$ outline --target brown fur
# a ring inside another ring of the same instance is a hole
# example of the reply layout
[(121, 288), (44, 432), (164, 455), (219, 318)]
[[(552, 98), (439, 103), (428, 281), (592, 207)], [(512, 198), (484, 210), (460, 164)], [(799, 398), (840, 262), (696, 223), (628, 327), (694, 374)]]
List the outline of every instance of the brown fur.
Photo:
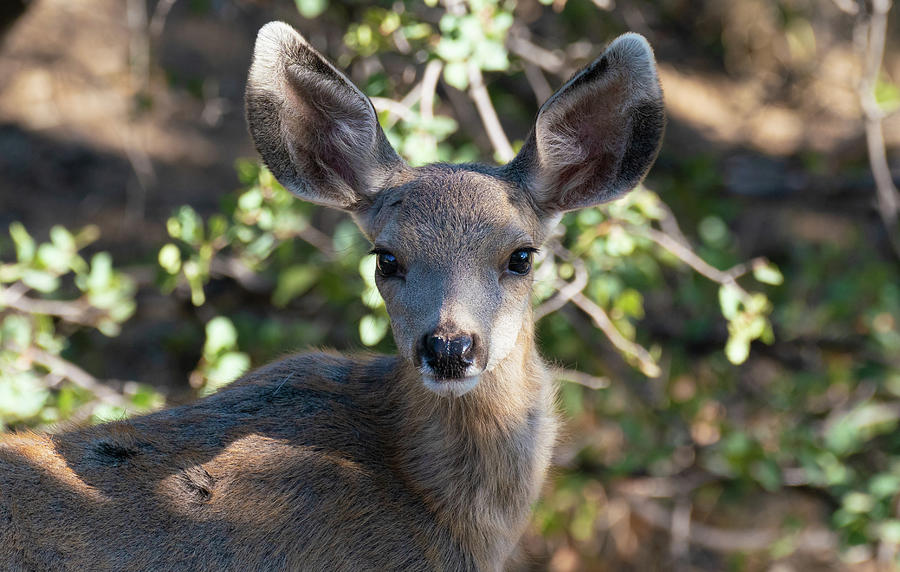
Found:
[[(260, 368), (209, 398), (142, 417), (54, 435), (18, 434), (0, 440), (0, 570), (500, 570), (514, 549), (545, 476), (556, 431), (553, 383), (535, 348), (530, 303), (531, 277), (505, 270), (511, 252), (540, 245), (561, 212), (609, 200), (638, 183), (654, 160), (663, 124), (661, 96), (649, 47), (639, 37), (626, 35), (552, 97), (539, 113), (535, 130), (518, 157), (506, 167), (436, 165), (414, 169), (405, 165), (388, 145), (367, 99), (288, 26), (273, 23), (261, 30), (247, 92), (249, 128), (265, 161), (284, 184), (304, 199), (348, 210), (375, 245), (391, 251), (404, 266), (403, 278), (378, 276), (400, 355), (347, 357), (324, 353), (300, 355)], [(479, 343), (479, 357), (468, 369), (466, 389), (443, 391), (459, 380), (430, 380), (417, 355), (417, 340), (434, 331), (464, 331)]]

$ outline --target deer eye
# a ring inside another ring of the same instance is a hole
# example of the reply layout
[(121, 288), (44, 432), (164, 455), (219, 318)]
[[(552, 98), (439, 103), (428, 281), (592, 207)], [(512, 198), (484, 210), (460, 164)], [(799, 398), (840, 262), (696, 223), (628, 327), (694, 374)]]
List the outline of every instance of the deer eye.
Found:
[(511, 273), (519, 275), (526, 275), (530, 272), (532, 264), (533, 254), (533, 249), (518, 249), (511, 254), (509, 259), (507, 268)]
[(396, 257), (391, 253), (383, 251), (376, 251), (376, 268), (378, 273), (382, 276), (389, 277), (397, 275), (400, 269), (399, 263)]

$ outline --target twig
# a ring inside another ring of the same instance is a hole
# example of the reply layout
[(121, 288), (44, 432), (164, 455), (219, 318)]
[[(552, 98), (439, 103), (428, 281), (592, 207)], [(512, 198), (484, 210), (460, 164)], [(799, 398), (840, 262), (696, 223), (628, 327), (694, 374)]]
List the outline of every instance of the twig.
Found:
[(164, 28), (168, 14), (177, 0), (159, 0), (155, 8), (149, 24), (149, 33), (152, 40), (158, 39)]
[(893, 182), (886, 154), (882, 122), (885, 115), (875, 98), (875, 90), (882, 64), (886, 38), (887, 16), (892, 4), (892, 0), (872, 0), (870, 13), (867, 22), (866, 44), (864, 52), (865, 71), (858, 89), (859, 100), (864, 113), (866, 138), (870, 164), (876, 186), (878, 209), (887, 233), (887, 238), (896, 255), (900, 260), (900, 240), (897, 236), (898, 211), (900, 211), (900, 194)]
[(34, 347), (30, 347), (23, 353), (24, 357), (45, 367), (52, 373), (66, 378), (79, 387), (90, 392), (101, 401), (119, 407), (126, 408), (132, 405), (124, 395), (104, 384), (87, 372), (76, 365), (60, 357)]
[[(753, 529), (731, 530), (698, 523), (692, 523), (688, 532), (688, 541), (692, 544), (721, 552), (746, 552), (767, 550), (777, 540), (783, 537), (782, 531), (777, 529)], [(627, 500), (634, 513), (649, 524), (659, 529), (671, 531), (673, 520), (672, 513), (656, 502), (625, 495)], [(831, 530), (813, 530), (801, 531), (792, 538), (792, 545), (798, 550), (812, 553), (833, 550), (838, 541), (836, 536)]]
[(389, 115), (386, 122), (388, 127), (393, 124), (392, 119), (395, 123), (395, 117), (404, 120), (410, 120), (414, 118), (414, 114), (410, 108), (402, 103), (388, 98), (380, 97), (369, 97), (377, 111), (387, 111)]
[(548, 72), (558, 76), (564, 77), (570, 74), (565, 58), (553, 52), (535, 44), (525, 37), (521, 30), (517, 30), (508, 35), (507, 46), (510, 51), (524, 60), (533, 64)]
[(384, 125), (385, 128), (390, 128), (396, 123), (398, 119), (411, 120), (415, 117), (412, 107), (419, 101), (422, 95), (422, 82), (418, 82), (401, 101), (397, 101), (381, 97), (370, 97), (377, 111), (388, 111), (388, 116), (385, 120)]
[(143, 220), (148, 191), (157, 181), (156, 173), (152, 161), (141, 144), (137, 142), (133, 129), (129, 125), (121, 134), (122, 148), (136, 176), (138, 188), (136, 193), (129, 188), (127, 196), (126, 211), (126, 221), (133, 222)]
[(89, 304), (82, 298), (70, 301), (34, 299), (15, 292), (10, 288), (0, 288), (0, 308), (7, 307), (24, 313), (39, 314), (58, 317), (66, 321), (77, 324), (89, 326), (96, 326), (99, 317), (106, 315), (103, 311), (95, 308)]
[(671, 514), (671, 521), (670, 528), (671, 534), (670, 551), (678, 569), (683, 569), (684, 565), (689, 561), (690, 549), (690, 534), (692, 523), (692, 504), (689, 497), (682, 495), (676, 498), (674, 508)]
[(573, 382), (577, 384), (582, 385), (591, 389), (603, 389), (609, 387), (610, 383), (609, 378), (595, 376), (576, 370), (566, 369), (556, 371), (556, 379)]
[(327, 260), (335, 260), (337, 255), (334, 249), (331, 237), (312, 225), (307, 226), (296, 232), (295, 235), (317, 249)]
[(850, 15), (857, 15), (859, 11), (858, 5), (852, 0), (834, 0), (834, 4), (842, 11)]
[(499, 120), (490, 98), (489, 94), (484, 84), (484, 80), (480, 69), (474, 62), (470, 62), (468, 68), (470, 85), (469, 94), (475, 104), (485, 129), (498, 159), (502, 162), (506, 162), (512, 159), (515, 155), (514, 151)]
[(579, 291), (570, 300), (583, 311), (590, 316), (594, 323), (620, 351), (636, 359), (642, 372), (649, 377), (657, 377), (661, 374), (661, 370), (647, 350), (638, 344), (627, 339), (617, 330), (604, 309), (599, 306)]
[(130, 37), (129, 46), (129, 51), (132, 79), (136, 85), (132, 86), (136, 94), (145, 90), (149, 84), (150, 64), (149, 55), (150, 49), (147, 22), (146, 3), (142, 0), (128, 0), (126, 4), (126, 19)]
[(683, 233), (672, 210), (664, 201), (660, 200), (656, 206), (664, 212), (664, 216), (660, 218), (659, 223), (662, 231), (678, 242), (686, 246), (690, 245), (689, 241)]
[(444, 64), (439, 60), (430, 60), (424, 71), (421, 86), (421, 90), (420, 109), (423, 120), (428, 121), (433, 120), (433, 112), (434, 100), (437, 84)]
[(548, 81), (539, 67), (529, 62), (525, 62), (523, 66), (523, 70), (527, 80), (535, 96), (538, 106), (542, 105), (548, 98), (552, 95), (553, 91)]
[[(572, 264), (574, 271), (574, 279), (570, 282), (559, 280), (556, 285), (557, 291), (555, 295), (538, 306), (534, 311), (534, 317), (535, 321), (557, 310), (570, 301), (575, 294), (582, 292), (587, 285), (589, 276), (583, 261), (575, 257), (565, 255), (564, 260)], [(551, 247), (555, 250), (564, 251), (560, 245), (556, 244)]]
[(737, 279), (747, 273), (756, 264), (763, 259), (755, 259), (747, 263), (738, 264), (725, 271), (717, 269), (706, 262), (688, 247), (666, 233), (652, 228), (648, 228), (625, 224), (624, 227), (632, 234), (645, 237), (651, 240), (668, 251), (687, 264), (697, 272), (709, 279), (720, 284), (733, 286), (746, 301), (750, 294), (737, 283)]
[(240, 258), (232, 256), (218, 255), (211, 259), (209, 269), (211, 274), (221, 276), (227, 276), (234, 280), (249, 292), (258, 293), (265, 293), (271, 291), (274, 285), (271, 281), (264, 278), (247, 266)]

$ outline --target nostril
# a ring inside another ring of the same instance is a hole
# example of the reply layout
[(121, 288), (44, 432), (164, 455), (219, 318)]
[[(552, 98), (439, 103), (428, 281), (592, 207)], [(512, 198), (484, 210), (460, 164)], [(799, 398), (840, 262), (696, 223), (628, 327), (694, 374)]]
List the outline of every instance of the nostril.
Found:
[(425, 356), (429, 361), (441, 358), (446, 356), (448, 345), (446, 339), (440, 336), (426, 335), (423, 341), (424, 352)]
[(469, 365), (473, 363), (473, 349), (474, 343), (472, 337), (467, 335), (462, 335), (449, 341), (449, 354)]

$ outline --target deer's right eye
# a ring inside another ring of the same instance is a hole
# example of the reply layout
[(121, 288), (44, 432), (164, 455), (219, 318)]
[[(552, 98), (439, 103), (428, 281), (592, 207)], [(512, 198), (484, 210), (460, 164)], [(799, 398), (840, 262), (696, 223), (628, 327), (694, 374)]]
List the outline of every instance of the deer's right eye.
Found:
[(398, 261), (394, 255), (388, 252), (379, 251), (374, 253), (376, 254), (376, 268), (378, 273), (382, 276), (389, 277), (397, 275), (400, 269), (400, 266)]

